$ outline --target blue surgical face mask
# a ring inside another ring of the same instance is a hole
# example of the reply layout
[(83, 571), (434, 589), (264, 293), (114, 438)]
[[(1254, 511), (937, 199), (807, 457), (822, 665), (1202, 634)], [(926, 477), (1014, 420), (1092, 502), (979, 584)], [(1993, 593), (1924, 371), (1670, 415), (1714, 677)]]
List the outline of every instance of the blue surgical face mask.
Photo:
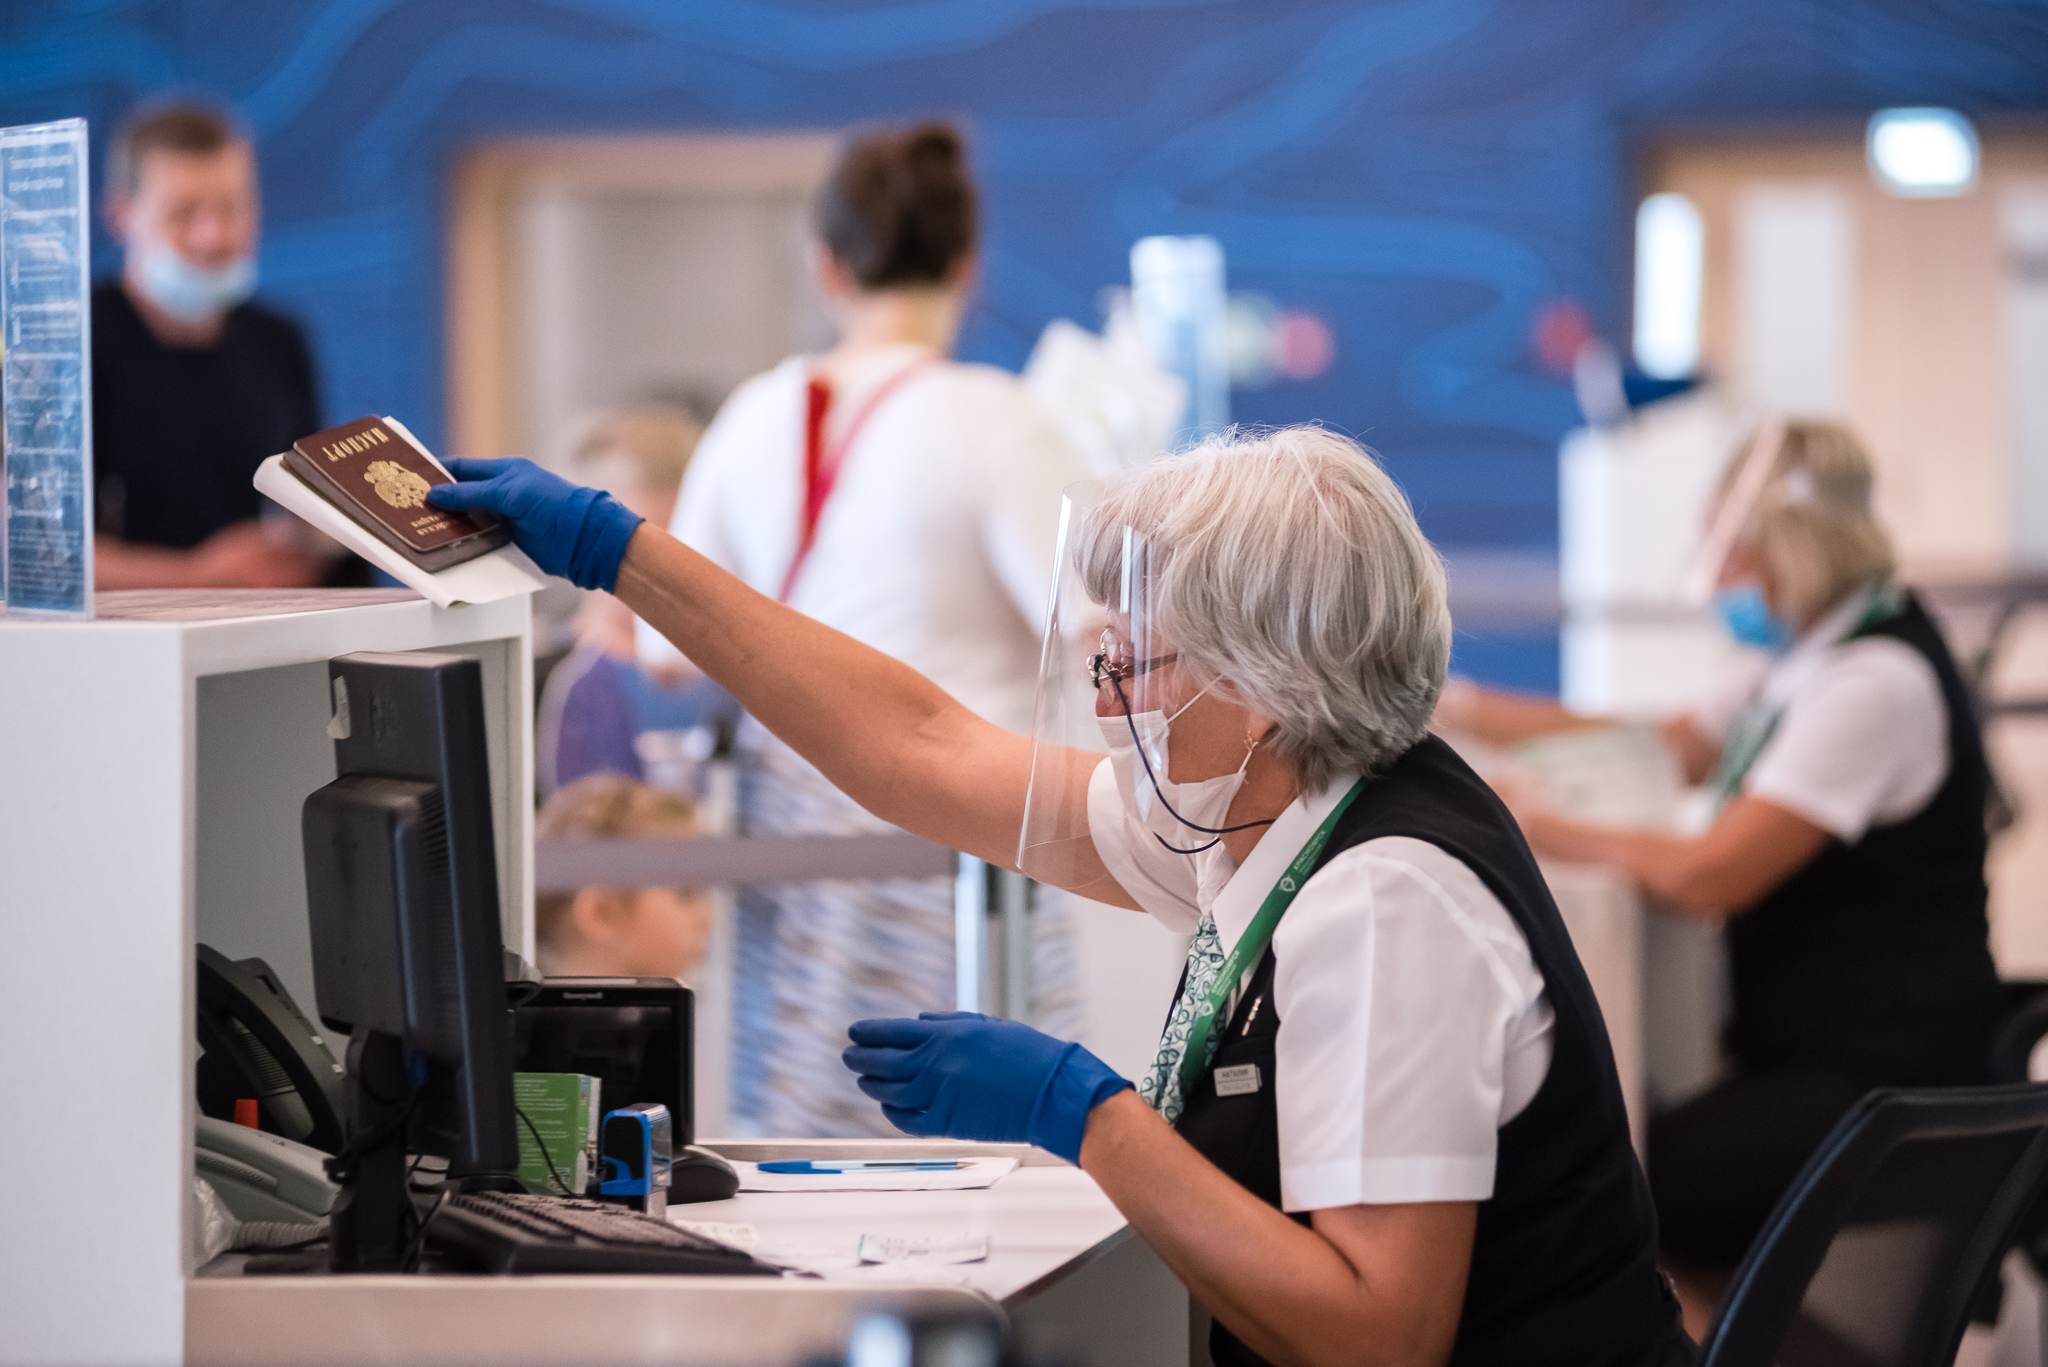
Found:
[(1789, 623), (1772, 612), (1760, 586), (1753, 581), (1725, 588), (1717, 593), (1715, 601), (1718, 614), (1725, 628), (1740, 643), (1775, 654), (1784, 652), (1792, 643), (1795, 633)]
[(215, 318), (249, 299), (256, 283), (256, 265), (253, 256), (245, 256), (220, 267), (209, 268), (194, 266), (164, 243), (150, 242), (136, 244), (142, 254), (139, 273), (141, 288), (158, 307), (180, 321), (197, 323)]

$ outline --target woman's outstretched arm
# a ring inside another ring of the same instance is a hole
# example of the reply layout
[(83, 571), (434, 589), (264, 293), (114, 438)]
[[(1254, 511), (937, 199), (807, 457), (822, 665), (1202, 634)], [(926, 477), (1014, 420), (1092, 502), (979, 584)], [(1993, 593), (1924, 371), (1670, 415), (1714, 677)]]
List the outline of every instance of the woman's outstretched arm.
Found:
[[(1015, 868), (1031, 766), (1032, 741), (981, 719), (913, 669), (758, 592), (651, 524), (642, 523), (627, 545), (614, 593), (736, 698), (747, 711), (867, 810), (903, 828), (1004, 867)], [(1079, 873), (1069, 890), (1116, 905), (1135, 906), (1083, 839)], [(1073, 749), (1062, 753), (1067, 811), (1085, 812), (1087, 783), (1099, 756)]]
[(1834, 838), (1829, 832), (1769, 800), (1745, 795), (1734, 798), (1707, 831), (1695, 837), (1627, 830), (1573, 821), (1536, 806), (1522, 805), (1515, 812), (1527, 840), (1537, 853), (1561, 860), (1610, 864), (1626, 868), (1642, 886), (1692, 918), (1718, 922), (1748, 909), (1819, 855)]
[[(1490, 744), (1505, 746), (1569, 731), (1613, 726), (1616, 719), (1572, 712), (1557, 699), (1483, 687), (1461, 678), (1446, 682), (1432, 720), (1432, 727), (1470, 735)], [(1699, 784), (1711, 775), (1719, 759), (1719, 743), (1703, 734), (1690, 717), (1676, 716), (1658, 723), (1658, 735), (1677, 760), (1687, 785)]]
[[(901, 663), (762, 595), (599, 490), (577, 486), (522, 459), (453, 459), (443, 462), (455, 480), (432, 487), (427, 498), (438, 507), (489, 512), (510, 522), (515, 543), (545, 572), (564, 576), (582, 588), (611, 591), (733, 695), (749, 712), (863, 807), (903, 828), (1004, 867), (1014, 867), (1032, 773), (1032, 742), (987, 723)], [(1061, 747), (1035, 776), (1068, 822), (1056, 884), (1096, 900), (1136, 907), (1103, 865), (1086, 830), (1086, 791), (1099, 756)]]

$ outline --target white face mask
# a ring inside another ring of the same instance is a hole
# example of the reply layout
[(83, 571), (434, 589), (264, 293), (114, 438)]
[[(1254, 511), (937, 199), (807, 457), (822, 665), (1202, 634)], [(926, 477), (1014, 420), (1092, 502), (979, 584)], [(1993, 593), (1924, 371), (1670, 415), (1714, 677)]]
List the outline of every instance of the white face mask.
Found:
[[(1226, 825), (1230, 805), (1244, 782), (1251, 749), (1235, 772), (1199, 782), (1176, 783), (1167, 778), (1170, 723), (1203, 695), (1199, 693), (1168, 718), (1161, 710), (1097, 717), (1124, 800), (1146, 830), (1167, 850), (1197, 858), (1204, 874), (1216, 861), (1207, 857), (1221, 850), (1221, 833)], [(1231, 864), (1226, 854), (1221, 862), (1227, 870)]]
[(251, 297), (256, 281), (255, 259), (248, 255), (213, 269), (191, 265), (167, 244), (147, 239), (134, 245), (141, 255), (139, 275), (143, 290), (156, 305), (175, 318), (188, 322), (199, 322), (222, 315)]

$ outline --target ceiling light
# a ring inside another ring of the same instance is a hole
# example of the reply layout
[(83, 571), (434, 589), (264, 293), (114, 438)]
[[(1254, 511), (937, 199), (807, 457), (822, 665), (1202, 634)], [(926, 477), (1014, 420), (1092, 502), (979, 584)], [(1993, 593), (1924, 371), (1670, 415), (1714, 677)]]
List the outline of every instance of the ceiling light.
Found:
[(1879, 111), (1870, 121), (1867, 140), (1868, 160), (1874, 179), (1891, 193), (1911, 197), (1938, 197), (1960, 195), (1973, 188), (1977, 175), (1979, 148), (1975, 131), (1967, 119), (1953, 110), (1937, 108), (1904, 108)]

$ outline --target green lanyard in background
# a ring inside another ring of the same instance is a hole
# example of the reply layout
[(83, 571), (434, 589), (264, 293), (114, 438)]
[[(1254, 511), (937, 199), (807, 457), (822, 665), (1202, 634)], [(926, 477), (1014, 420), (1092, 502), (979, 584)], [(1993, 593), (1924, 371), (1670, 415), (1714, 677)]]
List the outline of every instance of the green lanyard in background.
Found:
[(1181, 1096), (1190, 1096), (1202, 1071), (1208, 1066), (1213, 1050), (1216, 1020), (1244, 973), (1260, 960), (1270, 943), (1278, 923), (1307, 879), (1339, 820), (1368, 783), (1363, 777), (1354, 784), (1305, 843), (1265, 899), (1252, 920), (1225, 959), (1209, 992), (1192, 1024), (1180, 1068)]
[[(1721, 758), (1713, 781), (1716, 815), (1739, 793), (1747, 775), (1774, 735), (1784, 710), (1767, 704), (1764, 698), (1764, 683), (1759, 684), (1753, 700), (1732, 717), (1721, 747)], [(1867, 602), (1851, 627), (1832, 645), (1856, 639), (1872, 627), (1895, 616), (1903, 605), (1903, 593), (1887, 580), (1881, 580), (1870, 588)]]

